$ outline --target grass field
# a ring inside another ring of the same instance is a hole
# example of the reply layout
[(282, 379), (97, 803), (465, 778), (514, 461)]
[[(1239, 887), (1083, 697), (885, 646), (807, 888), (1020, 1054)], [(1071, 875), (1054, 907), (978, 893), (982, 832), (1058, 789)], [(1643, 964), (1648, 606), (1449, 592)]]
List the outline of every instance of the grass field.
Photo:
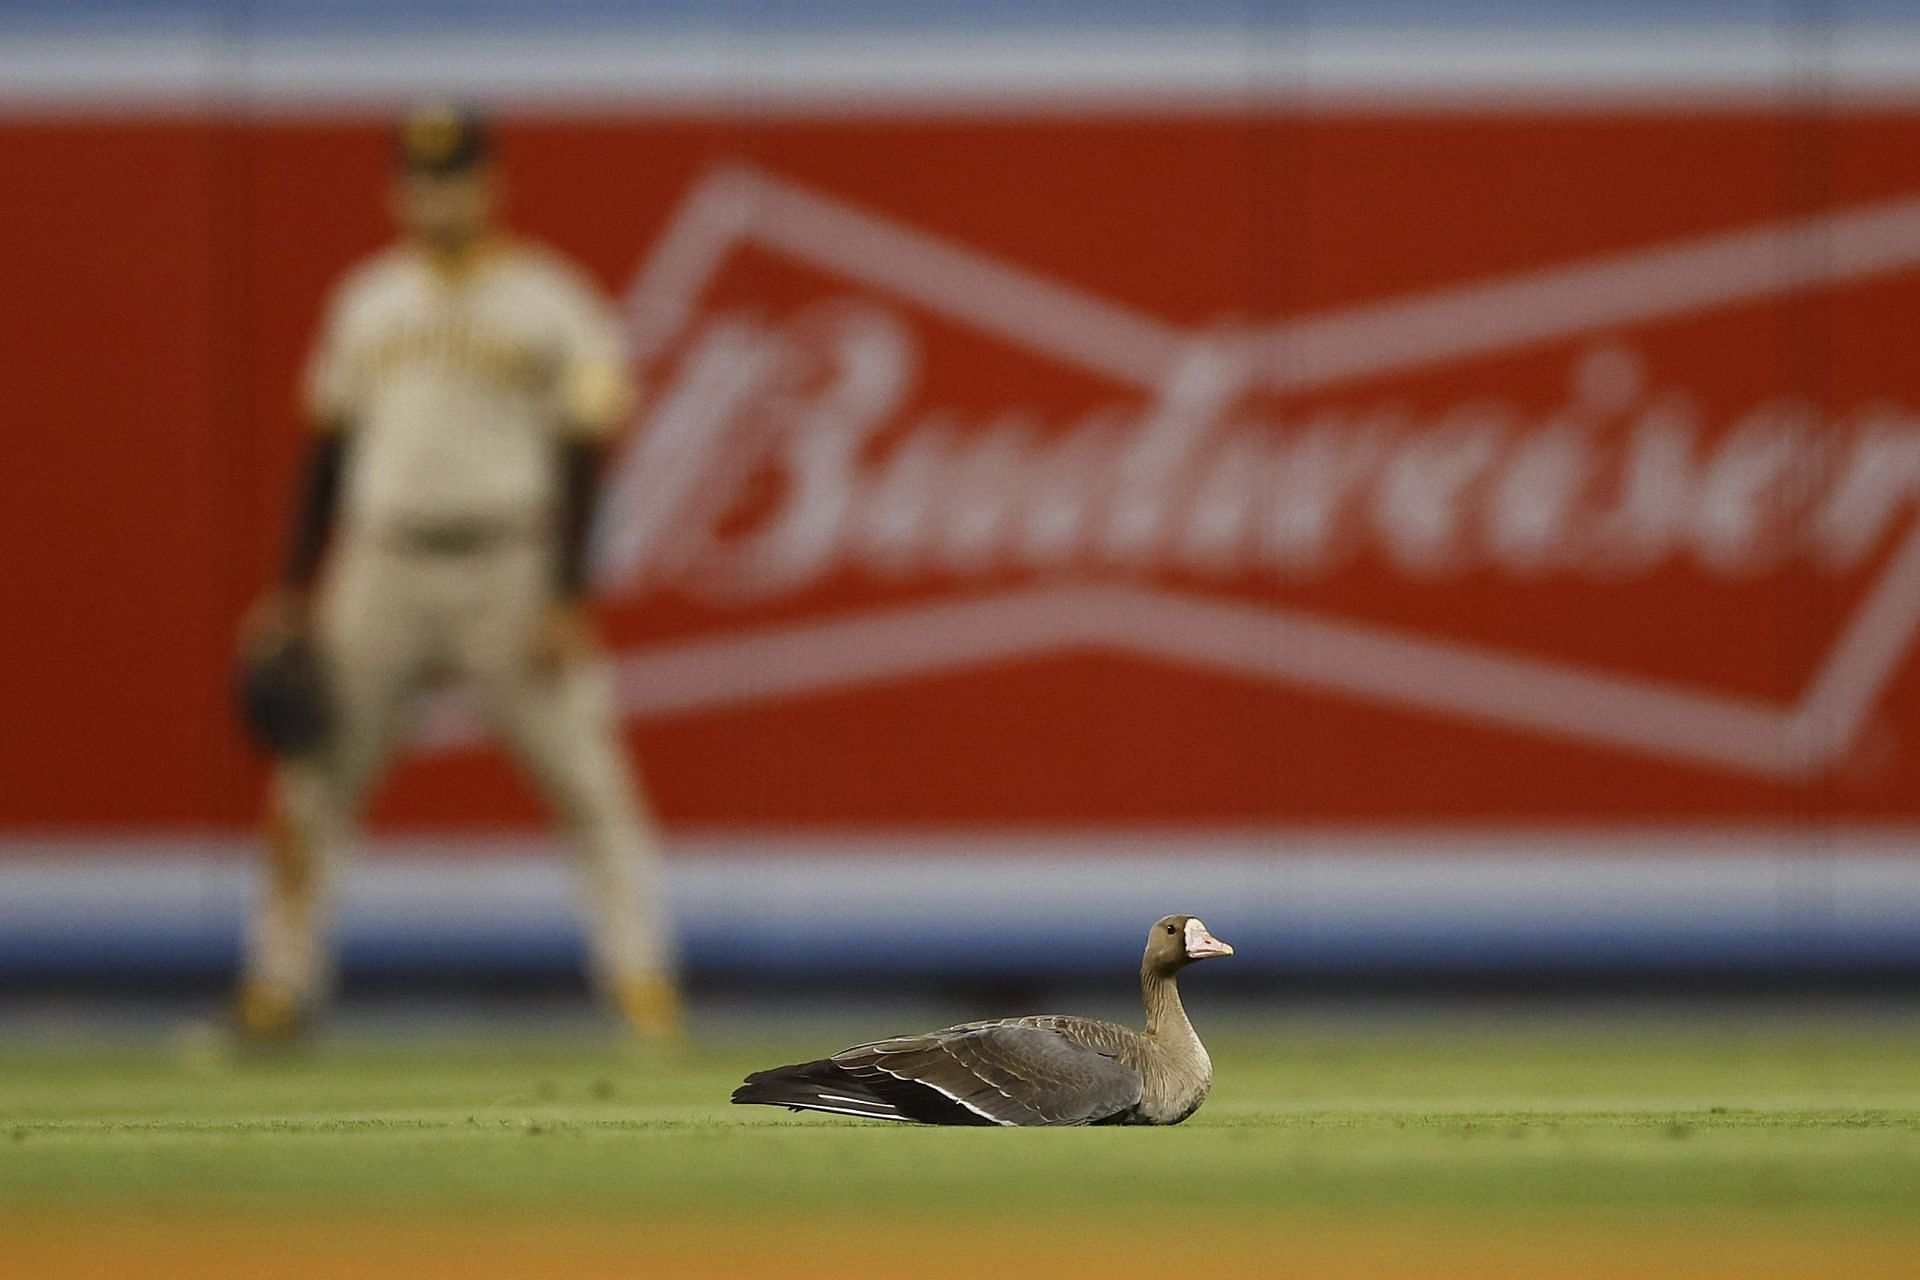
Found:
[(1330, 1275), (1920, 1275), (1920, 1019), (1806, 1014), (1493, 1018), (1431, 1013), (1410, 1018), (1310, 1017), (1271, 1022), (1224, 1022), (1209, 1036), (1218, 1069), (1214, 1099), (1181, 1129), (1050, 1131), (912, 1129), (726, 1105), (727, 1090), (748, 1069), (812, 1055), (888, 1025), (725, 1026), (672, 1057), (631, 1052), (589, 1035), (417, 1034), (338, 1037), (287, 1060), (228, 1062), (205, 1045), (0, 1044), (0, 1275), (820, 1275), (906, 1266), (921, 1276), (1040, 1264), (1037, 1274)]

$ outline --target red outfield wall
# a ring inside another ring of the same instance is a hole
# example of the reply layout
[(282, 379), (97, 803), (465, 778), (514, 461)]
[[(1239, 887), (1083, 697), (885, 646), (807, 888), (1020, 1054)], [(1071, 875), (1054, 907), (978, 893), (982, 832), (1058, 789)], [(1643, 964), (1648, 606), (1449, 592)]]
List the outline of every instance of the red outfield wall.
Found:
[[(1718, 110), (1697, 115), (1497, 114), (678, 123), (586, 117), (504, 121), (515, 222), (577, 257), (629, 307), (647, 399), (614, 475), (602, 543), (607, 629), (622, 659), (632, 734), (659, 808), (672, 824), (866, 827), (1897, 825), (1920, 816), (1920, 556), (1913, 519), (1920, 469), (1920, 115), (1797, 117)], [(0, 126), (8, 438), (0, 501), (10, 600), (0, 646), (0, 832), (237, 828), (250, 819), (260, 779), (225, 716), (225, 664), (234, 620), (275, 559), (296, 446), (294, 375), (329, 281), (383, 239), (384, 134), (368, 124), (177, 118), (135, 123), (24, 119)], [(387, 793), (382, 821), (411, 829), (532, 820), (533, 804), (497, 758), (466, 743), (453, 719)]]

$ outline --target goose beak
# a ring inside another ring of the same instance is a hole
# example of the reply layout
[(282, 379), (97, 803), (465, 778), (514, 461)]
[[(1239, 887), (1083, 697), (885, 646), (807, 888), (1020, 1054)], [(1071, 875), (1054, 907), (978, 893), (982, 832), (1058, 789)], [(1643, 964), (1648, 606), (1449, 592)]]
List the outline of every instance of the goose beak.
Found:
[(1198, 920), (1189, 922), (1185, 944), (1187, 957), (1194, 960), (1219, 956), (1232, 956), (1235, 948), (1213, 936)]

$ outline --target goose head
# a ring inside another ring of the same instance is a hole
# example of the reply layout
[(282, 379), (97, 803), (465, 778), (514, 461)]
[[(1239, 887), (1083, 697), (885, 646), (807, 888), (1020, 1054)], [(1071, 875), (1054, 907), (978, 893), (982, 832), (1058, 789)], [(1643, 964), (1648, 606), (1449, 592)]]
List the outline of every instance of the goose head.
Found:
[(1233, 948), (1210, 933), (1202, 921), (1195, 917), (1180, 915), (1169, 915), (1156, 922), (1150, 931), (1147, 942), (1145, 959), (1148, 968), (1163, 973), (1171, 973), (1192, 962), (1207, 958), (1233, 955)]

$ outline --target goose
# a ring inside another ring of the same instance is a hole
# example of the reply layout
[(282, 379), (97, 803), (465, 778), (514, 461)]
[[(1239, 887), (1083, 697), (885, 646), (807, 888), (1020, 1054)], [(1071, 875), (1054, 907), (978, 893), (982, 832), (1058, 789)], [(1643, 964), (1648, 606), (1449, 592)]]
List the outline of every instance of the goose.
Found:
[(1156, 922), (1149, 934), (1140, 970), (1146, 1020), (1144, 1032), (1123, 1025), (1068, 1015), (1039, 1015), (965, 1023), (924, 1034), (893, 1037), (853, 1046), (824, 1059), (754, 1072), (732, 1094), (732, 1103), (768, 1105), (880, 1120), (948, 1125), (1069, 1126), (1108, 1124), (1176, 1125), (1194, 1113), (1206, 1098), (1212, 1081), (1212, 1062), (1187, 1017), (1177, 989), (1176, 976), (1188, 963), (1234, 953), (1195, 917), (1172, 914)]

